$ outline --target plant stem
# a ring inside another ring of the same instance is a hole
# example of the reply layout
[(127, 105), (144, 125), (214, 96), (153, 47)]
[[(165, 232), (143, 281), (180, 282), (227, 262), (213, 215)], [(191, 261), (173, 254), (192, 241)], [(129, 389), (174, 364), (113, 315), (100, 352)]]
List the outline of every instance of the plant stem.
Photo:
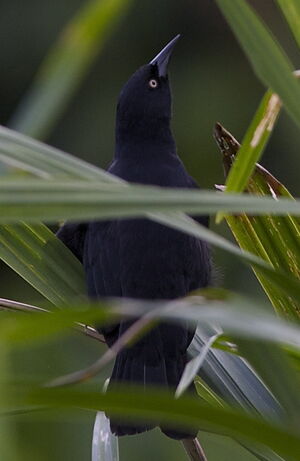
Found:
[[(0, 310), (11, 310), (20, 312), (33, 313), (44, 313), (51, 314), (51, 311), (37, 306), (22, 303), (2, 298), (0, 298)], [(95, 339), (100, 342), (105, 343), (103, 336), (94, 328), (88, 325), (81, 324), (76, 322), (74, 326), (75, 329), (86, 336)]]
[(200, 443), (197, 438), (194, 439), (184, 439), (183, 438), (182, 443), (186, 452), (188, 456), (191, 461), (207, 461), (204, 451), (201, 446)]

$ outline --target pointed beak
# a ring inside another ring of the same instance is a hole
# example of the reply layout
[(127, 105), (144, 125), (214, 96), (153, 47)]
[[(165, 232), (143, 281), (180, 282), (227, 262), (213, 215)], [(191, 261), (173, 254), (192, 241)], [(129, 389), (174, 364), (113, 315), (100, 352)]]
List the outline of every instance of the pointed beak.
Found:
[(165, 77), (167, 76), (168, 66), (169, 61), (175, 45), (177, 41), (180, 37), (180, 34), (179, 34), (173, 38), (155, 57), (155, 58), (150, 61), (151, 66), (152, 65), (157, 65), (158, 67), (159, 76), (161, 77)]

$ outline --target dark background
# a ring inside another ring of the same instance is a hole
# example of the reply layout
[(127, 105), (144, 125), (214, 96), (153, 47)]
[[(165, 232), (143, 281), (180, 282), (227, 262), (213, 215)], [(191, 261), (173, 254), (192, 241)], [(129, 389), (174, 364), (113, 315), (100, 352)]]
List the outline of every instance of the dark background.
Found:
[[(241, 140), (265, 90), (256, 78), (247, 60), (213, 0), (166, 0), (162, 2), (150, 0), (136, 0), (122, 22), (107, 41), (103, 51), (46, 141), (50, 144), (105, 168), (112, 157), (114, 149), (114, 117), (117, 98), (122, 85), (136, 68), (148, 61), (178, 32), (183, 35), (176, 47), (170, 68), (170, 75), (173, 92), (173, 127), (180, 155), (189, 171), (202, 187), (210, 189), (224, 181), (221, 158), (212, 136), (213, 124), (219, 121)], [(7, 126), (31, 83), (45, 55), (64, 25), (84, 2), (77, 0), (44, 1), (36, 0), (0, 0), (0, 123)], [(83, 460), (91, 458), (89, 453), (94, 415), (86, 412), (74, 412), (59, 416), (54, 413), (27, 415), (14, 419), (18, 449), (21, 460)], [(85, 338), (72, 335), (38, 347), (16, 352), (12, 356), (13, 369), (20, 376), (38, 375), (48, 378), (84, 367), (98, 357), (101, 351), (98, 345)], [(291, 120), (283, 112), (261, 163), (280, 179), (295, 195), (299, 195), (298, 175), (300, 164), (297, 141), (299, 133)], [(166, 439), (157, 430), (148, 434), (121, 440), (121, 460), (184, 459), (183, 453), (177, 443)], [(231, 256), (215, 250), (217, 277), (222, 285), (237, 291), (250, 293), (254, 300), (263, 294), (251, 271)], [(287, 52), (297, 68), (299, 54), (291, 36), (273, 1), (269, 0), (250, 2), (264, 18)], [(1, 296), (25, 302), (40, 303), (41, 297), (13, 272), (1, 265)], [(236, 460), (253, 458), (225, 438), (202, 434), (202, 438), (209, 459)], [(212, 225), (217, 231), (230, 239), (230, 234), (224, 224), (218, 228)], [(104, 376), (110, 375), (108, 370), (98, 379), (100, 388)]]

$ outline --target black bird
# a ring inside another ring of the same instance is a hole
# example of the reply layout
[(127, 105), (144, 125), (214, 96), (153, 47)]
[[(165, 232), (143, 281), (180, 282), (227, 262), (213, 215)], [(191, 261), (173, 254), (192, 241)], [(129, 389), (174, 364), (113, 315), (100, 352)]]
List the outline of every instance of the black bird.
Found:
[[(85, 271), (88, 294), (91, 298), (118, 297), (134, 298), (151, 300), (158, 299), (168, 300), (186, 296), (190, 291), (209, 285), (211, 276), (210, 253), (205, 242), (147, 219), (119, 219), (117, 220), (76, 224), (67, 223), (58, 232), (58, 236), (82, 262)], [(151, 62), (138, 69), (124, 86), (119, 97), (116, 119), (116, 138), (115, 157), (109, 168), (109, 172), (129, 182), (179, 188), (197, 188), (195, 181), (189, 176), (177, 154), (175, 142), (170, 129), (171, 109), (171, 96), (167, 71), (169, 59), (179, 36), (176, 36)], [(150, 385), (164, 386), (174, 391), (180, 380), (186, 361), (186, 352), (194, 334), (185, 324), (179, 325), (163, 323), (153, 329), (130, 348), (124, 349), (116, 358), (108, 390), (117, 382), (144, 385), (145, 392)], [(152, 428), (154, 424), (130, 424), (111, 418), (111, 431), (119, 436), (138, 433)], [(100, 329), (109, 347), (113, 344), (131, 323), (123, 320), (119, 324)], [(194, 438), (197, 432), (161, 428), (165, 434), (175, 439)], [(208, 225), (208, 217), (195, 217), (201, 224)]]

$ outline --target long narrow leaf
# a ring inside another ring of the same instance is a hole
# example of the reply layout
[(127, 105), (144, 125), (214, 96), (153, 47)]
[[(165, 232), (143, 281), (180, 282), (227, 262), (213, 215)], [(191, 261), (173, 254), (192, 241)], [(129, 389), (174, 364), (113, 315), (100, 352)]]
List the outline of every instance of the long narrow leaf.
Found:
[[(10, 418), (6, 418), (0, 417), (0, 437), (1, 455), (2, 459), (13, 460), (19, 458), (18, 447), (15, 441), (16, 433), (16, 429), (15, 422)], [(1, 344), (0, 353), (0, 367), (1, 371), (0, 388), (0, 407), (3, 407), (6, 403), (11, 397), (11, 386), (8, 384), (11, 379), (11, 374), (10, 351), (9, 347), (5, 344)]]
[(245, 188), (252, 173), (255, 168), (255, 164), (260, 158), (271, 134), (275, 122), (278, 116), (281, 105), (279, 97), (270, 91), (268, 91), (265, 95), (247, 131), (231, 169), (230, 170), (226, 180), (226, 193), (231, 192), (242, 192)]
[(278, 94), (286, 109), (298, 125), (300, 125), (300, 107), (298, 103), (300, 99), (300, 84), (296, 80), (292, 73), (293, 69), (292, 65), (282, 49), (266, 26), (245, 0), (216, 0), (217, 3), (231, 27), (250, 61), (256, 74), (264, 84)]
[(102, 49), (107, 38), (115, 25), (123, 16), (132, 0), (88, 0), (82, 7), (72, 20), (66, 25), (57, 41), (46, 57), (40, 68), (31, 88), (25, 97), (10, 124), (17, 130), (38, 138), (45, 137), (49, 132), (67, 104), (72, 95), (85, 75), (101, 49)]
[(300, 448), (300, 438), (292, 431), (288, 431), (283, 427), (264, 422), (260, 419), (245, 415), (237, 411), (216, 408), (202, 403), (198, 400), (185, 397), (176, 401), (164, 393), (150, 391), (146, 394), (137, 390), (133, 392), (124, 391), (112, 392), (107, 394), (69, 389), (45, 389), (31, 389), (18, 392), (18, 399), (19, 405), (42, 405), (57, 406), (67, 408), (77, 407), (93, 410), (103, 410), (116, 415), (125, 416), (127, 420), (132, 418), (141, 420), (146, 419), (167, 423), (171, 426), (179, 424), (186, 427), (196, 427), (206, 431), (219, 433), (233, 437), (237, 437), (246, 441), (267, 445), (283, 456), (289, 456), (296, 461)]
[(274, 395), (281, 404), (285, 412), (282, 418), (285, 422), (287, 426), (298, 427), (299, 423), (300, 406), (299, 389), (300, 384), (297, 374), (286, 357), (279, 348), (274, 345), (271, 347), (263, 341), (254, 342), (243, 339), (239, 339), (237, 343), (242, 354), (256, 370)]
[[(242, 214), (226, 217), (228, 224), (241, 247), (267, 261), (278, 269), (284, 270), (286, 274), (290, 274), (298, 279), (300, 274), (300, 259), (299, 250), (300, 231), (299, 220), (295, 217), (290, 215), (279, 217), (269, 215), (263, 216), (248, 216)], [(248, 181), (247, 190), (252, 194), (272, 197), (276, 199), (283, 197), (293, 198), (282, 184), (264, 168), (257, 164), (253, 174)], [(288, 293), (279, 292), (276, 286), (266, 279), (264, 274), (256, 266), (255, 273), (276, 310), (282, 314), (291, 318), (299, 318), (300, 312), (299, 300), (292, 300)], [(219, 124), (216, 127), (216, 139), (222, 153), (225, 171), (229, 171), (239, 148), (239, 144), (231, 134)]]
[(271, 197), (262, 197), (232, 194), (222, 194), (218, 192), (144, 186), (138, 186), (132, 185), (124, 190), (123, 185), (102, 184), (98, 182), (86, 181), (45, 181), (28, 179), (3, 181), (0, 185), (0, 221), (5, 222), (15, 222), (19, 219), (25, 219), (29, 221), (44, 220), (48, 222), (54, 222), (65, 218), (76, 220), (104, 219), (121, 216), (140, 216), (146, 213), (175, 211), (193, 214), (203, 214), (212, 213), (222, 210), (231, 213), (248, 213), (258, 215), (265, 214), (282, 215), (291, 214), (300, 215), (300, 200), (292, 200), (284, 198), (275, 200)]
[[(233, 355), (213, 348), (210, 349), (204, 362), (198, 373), (201, 379), (210, 386), (210, 388), (228, 404), (239, 407), (248, 412), (257, 413), (273, 421), (280, 420), (282, 416), (282, 410), (279, 404), (253, 369), (244, 359), (237, 355)], [(204, 328), (198, 326), (195, 337), (188, 350), (190, 356), (195, 357), (199, 354), (203, 346), (207, 340), (207, 333)]]
[(300, 4), (298, 0), (277, 0), (277, 2), (289, 25), (291, 30), (298, 45), (300, 48)]
[[(204, 300), (198, 297), (169, 302), (150, 302), (139, 300), (117, 300), (113, 303), (99, 303), (94, 305), (82, 303), (78, 305), (72, 303), (72, 309), (64, 309), (48, 314), (19, 317), (17, 322), (13, 323), (6, 330), (4, 320), (1, 325), (2, 332), (0, 339), (7, 341), (11, 340), (13, 344), (38, 341), (49, 326), (49, 335), (68, 329), (75, 321), (84, 324), (114, 322), (120, 318), (129, 318), (142, 315), (151, 312), (151, 320), (167, 320), (173, 322), (187, 321), (193, 325), (200, 322), (214, 325), (218, 324), (226, 333), (241, 337), (251, 338), (257, 340), (264, 340), (271, 343), (284, 344), (296, 349), (300, 348), (300, 330), (298, 326), (278, 319), (273, 315), (262, 314), (263, 309), (254, 310), (251, 302), (231, 297), (226, 301), (214, 300)], [(67, 306), (64, 302), (61, 307)]]
[[(99, 180), (97, 187), (102, 188), (102, 182), (126, 187), (126, 191), (129, 186), (119, 180), (111, 175), (101, 170), (53, 148), (7, 129), (0, 128), (0, 152), (2, 152), (3, 158), (6, 162), (17, 161), (23, 168), (27, 168), (31, 171), (37, 171), (39, 175), (54, 175), (66, 174), (72, 177), (87, 179), (89, 178)], [(186, 216), (181, 213), (171, 212), (155, 212), (147, 213), (146, 211), (145, 215), (159, 222), (174, 227), (197, 237), (202, 238), (238, 256), (254, 265), (264, 269), (266, 276), (282, 289), (286, 292), (287, 291), (298, 299), (300, 298), (300, 290), (297, 282), (287, 278), (284, 273), (276, 274), (273, 269), (262, 262), (259, 258), (246, 252), (240, 252), (234, 245), (207, 229), (201, 226)], [(15, 260), (18, 265), (18, 272), (27, 280), (31, 283), (33, 283), (30, 278), (28, 272), (25, 262), (20, 266), (18, 259)], [(36, 225), (36, 233), (38, 233), (38, 225)], [(11, 148), (7, 152), (7, 145)], [(5, 259), (7, 255), (3, 253)], [(64, 297), (64, 292), (60, 294)]]
[(97, 179), (103, 182), (115, 182), (122, 183), (119, 179), (99, 168), (49, 145), (2, 126), (0, 126), (0, 160), (6, 164), (20, 168), (42, 178), (61, 177), (88, 179)]
[[(92, 179), (93, 180), (97, 179), (102, 182), (112, 184), (122, 184), (127, 187), (124, 182), (104, 171), (63, 152), (23, 135), (8, 129), (0, 127), (0, 154), (5, 162), (9, 164), (15, 163), (20, 167), (41, 177), (46, 177), (66, 175), (72, 178)], [(234, 254), (259, 265), (259, 260), (249, 254), (239, 252), (237, 248), (225, 239), (202, 227), (186, 216), (181, 213), (169, 212), (167, 213), (148, 213), (150, 218), (166, 225), (170, 225), (198, 237), (202, 237), (210, 242), (230, 251)], [(18, 272), (28, 281), (27, 267), (23, 265), (23, 270)], [(270, 273), (271, 277), (274, 275)]]
[(82, 296), (84, 292), (84, 286), (83, 269), (79, 262), (69, 250), (60, 242), (56, 239), (54, 235), (46, 226), (40, 225), (30, 225), (23, 223), (19, 223), (13, 226), (5, 225), (0, 226), (0, 257), (4, 261), (14, 270), (23, 277), (47, 298), (55, 304), (60, 304), (68, 302)]

